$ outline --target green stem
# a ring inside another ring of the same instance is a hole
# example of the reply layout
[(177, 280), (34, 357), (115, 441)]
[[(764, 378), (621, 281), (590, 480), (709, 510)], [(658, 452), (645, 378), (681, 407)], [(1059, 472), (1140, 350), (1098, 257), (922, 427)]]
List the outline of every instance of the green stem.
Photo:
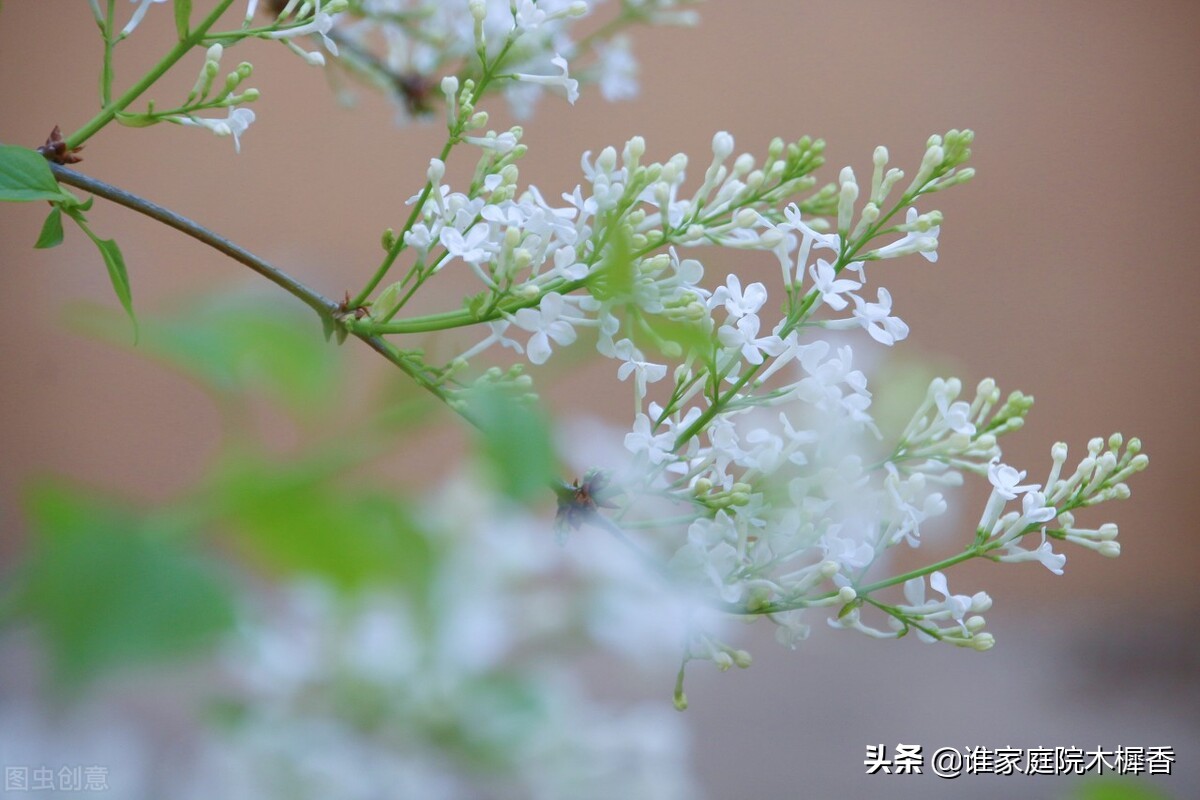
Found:
[(404, 372), (421, 386), (447, 404), (469, 422), (478, 427), (478, 423), (466, 410), (452, 405), (449, 392), (436, 381), (428, 376), (420, 360), (399, 350), (371, 332), (356, 330), (342, 316), (342, 306), (240, 246), (191, 220), (145, 199), (103, 182), (56, 164), (49, 164), (58, 182), (76, 187), (128, 208), (174, 228), (243, 264), (300, 300), (314, 310), (326, 325), (341, 325)]
[(338, 309), (338, 304), (302, 283), (276, 267), (225, 238), (187, 218), (143, 198), (91, 177), (59, 165), (49, 164), (58, 181), (78, 188), (138, 212), (178, 230), (217, 250), (248, 267), (299, 299), (325, 319), (331, 318)]
[[(395, 237), (395, 241), (376, 271), (366, 285), (350, 302), (351, 308), (363, 305), (390, 270), (401, 253), (406, 248), (405, 236), (417, 221), (433, 188), (433, 182), (428, 180), (414, 204), (403, 228)], [(495, 75), (495, 70), (501, 63), (515, 40), (510, 37), (490, 65), (484, 64), (482, 74), (471, 96), (471, 106), (474, 107), (481, 97), (487, 85)], [(461, 113), (437, 159), (445, 163), (453, 147), (460, 142), (469, 120), (469, 115)], [(471, 320), (463, 324), (469, 324), (476, 320)]]
[(115, 11), (115, 0), (107, 0), (105, 21), (102, 32), (104, 39), (104, 51), (101, 78), (101, 101), (102, 107), (111, 103), (112, 87), (114, 76), (112, 62), (115, 43), (113, 34)]
[(70, 135), (65, 142), (68, 149), (76, 149), (113, 120), (117, 114), (125, 109), (148, 89), (195, 46), (199, 43), (208, 29), (213, 25), (235, 0), (219, 0), (216, 7), (186, 38), (182, 39), (148, 72), (136, 83), (116, 100), (106, 103), (99, 113), (78, 130)]
[[(692, 425), (680, 434), (672, 448), (677, 451), (710, 422), (765, 365), (765, 363), (750, 368), (746, 372), (725, 395), (710, 405)], [(839, 274), (854, 258), (863, 247), (875, 238), (891, 218), (902, 208), (908, 205), (923, 192), (924, 185), (910, 194), (906, 193), (887, 213), (882, 216), (852, 245), (845, 246), (840, 254), (835, 267), (835, 274)], [(817, 300), (817, 292), (814, 288), (806, 294), (800, 306), (781, 331), (781, 335), (785, 336), (804, 322)]]
[[(432, 332), (473, 325), (502, 318), (506, 314), (524, 308), (537, 306), (545, 292), (530, 300), (510, 298), (510, 302), (501, 304), (491, 311), (476, 316), (465, 310), (446, 312), (381, 323), (361, 321), (348, 323), (353, 330), (376, 334), (398, 334)], [(557, 284), (551, 283), (546, 285), (546, 292), (557, 291), (566, 294), (583, 287), (588, 282), (586, 278)]]

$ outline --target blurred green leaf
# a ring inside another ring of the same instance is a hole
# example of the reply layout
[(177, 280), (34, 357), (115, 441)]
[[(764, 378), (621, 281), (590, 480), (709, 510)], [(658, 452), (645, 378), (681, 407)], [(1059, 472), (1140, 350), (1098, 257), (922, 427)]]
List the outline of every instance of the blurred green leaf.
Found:
[(609, 245), (605, 252), (603, 261), (591, 274), (588, 280), (588, 288), (592, 295), (599, 300), (620, 304), (631, 302), (637, 275), (628, 229), (623, 226), (610, 223), (607, 228), (611, 233)]
[(64, 200), (64, 193), (55, 179), (44, 157), (35, 150), (13, 145), (0, 145), (0, 201), (27, 202), (41, 200)]
[(192, 6), (191, 0), (174, 0), (174, 15), (178, 38), (182, 41), (188, 37), (189, 31), (189, 23)]
[(55, 676), (65, 685), (78, 685), (117, 667), (186, 653), (211, 643), (235, 618), (229, 594), (217, 566), (201, 554), (160, 536), (137, 514), (99, 501), (65, 485), (51, 482), (36, 487), (27, 498), (35, 536), (29, 557), (18, 570), (13, 610), (20, 618), (31, 620), (44, 638), (52, 658)]
[(251, 560), (274, 571), (317, 575), (345, 589), (380, 582), (410, 589), (417, 600), (424, 597), (432, 570), (434, 551), (399, 499), (376, 491), (339, 487), (332, 480), (342, 465), (304, 462), (275, 463), (251, 456), (229, 457), (219, 468), (211, 492), (215, 511), (235, 534), (234, 544)]
[[(270, 298), (242, 294), (206, 298), (165, 315), (143, 320), (141, 348), (187, 371), (222, 394), (259, 390), (271, 401), (294, 412), (312, 412), (327, 407), (338, 395), (341, 361), (335, 351), (327, 345), (310, 312)], [(117, 327), (112, 319), (102, 314), (92, 314), (78, 319), (87, 331), (119, 343)]]
[(1071, 800), (1171, 800), (1170, 796), (1146, 781), (1127, 778), (1099, 777), (1086, 780), (1078, 784), (1071, 796)]
[(123, 308), (134, 326), (135, 336), (135, 342), (137, 337), (137, 321), (132, 304), (131, 288), (125, 263), (121, 252), (116, 242), (110, 239), (100, 239), (93, 236), (92, 239), (99, 250), (107, 268), (112, 286)]
[(636, 346), (645, 353), (659, 353), (671, 360), (678, 359), (685, 353), (692, 352), (703, 357), (709, 356), (715, 347), (713, 336), (701, 321), (675, 320), (660, 316), (644, 315), (631, 308), (631, 313), (639, 313), (638, 324), (633, 326), (632, 338)]
[(61, 209), (56, 206), (51, 209), (44, 222), (38, 238), (34, 246), (37, 249), (48, 249), (58, 246), (63, 241), (64, 235)]
[(91, 230), (84, 215), (85, 205), (76, 202), (71, 198), (72, 202), (59, 206), (74, 221), (98, 249), (105, 263), (113, 289), (133, 326), (135, 344), (138, 337), (138, 323), (133, 310), (130, 284), (122, 253), (114, 240), (101, 238)]
[(557, 477), (557, 461), (547, 414), (534, 403), (528, 402), (497, 386), (473, 391), (469, 404), (472, 417), (479, 425), (481, 433), (480, 452), (491, 471), (500, 491), (518, 502), (526, 503), (547, 497), (546, 489)]

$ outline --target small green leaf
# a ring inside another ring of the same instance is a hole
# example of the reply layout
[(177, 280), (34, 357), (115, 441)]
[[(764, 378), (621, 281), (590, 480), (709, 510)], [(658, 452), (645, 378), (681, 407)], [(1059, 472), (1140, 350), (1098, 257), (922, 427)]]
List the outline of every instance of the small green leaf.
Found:
[(342, 588), (384, 584), (410, 589), (416, 599), (424, 596), (432, 571), (434, 554), (431, 545), (398, 498), (373, 491), (341, 487), (334, 481), (341, 464), (315, 459), (279, 463), (248, 456), (236, 456), (222, 463), (211, 492), (212, 507), (234, 533), (233, 545), (253, 563), (275, 572), (317, 575)]
[(546, 489), (557, 477), (557, 460), (547, 416), (532, 403), (526, 402), (499, 388), (476, 391), (470, 401), (471, 416), (479, 423), (482, 432), (481, 453), (490, 467), (500, 490), (514, 500), (525, 504), (546, 496)]
[(27, 502), (35, 534), (31, 554), (17, 571), (18, 586), (13, 610), (17, 616), (34, 622), (52, 655), (55, 676), (65, 685), (78, 685), (116, 667), (183, 654), (214, 642), (216, 636), (230, 627), (234, 616), (227, 583), (215, 563), (164, 535), (136, 513), (83, 494), (80, 490), (60, 484), (44, 484), (31, 492)]
[(690, 352), (703, 357), (711, 353), (715, 345), (712, 335), (702, 321), (678, 320), (659, 315), (646, 315), (631, 307), (630, 313), (638, 313), (638, 324), (633, 326), (632, 338), (636, 346), (644, 352), (658, 352), (670, 359), (678, 359), (682, 354)]
[(64, 235), (62, 223), (62, 213), (60, 208), (55, 206), (44, 221), (41, 231), (34, 247), (38, 249), (48, 249), (58, 246), (63, 241)]
[(142, 128), (151, 126), (161, 122), (161, 118), (153, 114), (136, 112), (116, 112), (115, 118), (118, 123), (124, 126), (134, 128)]
[(126, 267), (120, 249), (113, 239), (104, 240), (93, 237), (94, 242), (99, 250), (105, 262), (114, 291), (134, 326), (135, 334), (135, 340), (137, 335), (137, 322), (132, 305), (131, 291)]
[(1076, 790), (1071, 796), (1073, 800), (1170, 800), (1169, 796), (1156, 786), (1140, 780), (1125, 777), (1119, 778), (1105, 776), (1091, 778), (1076, 785)]
[(25, 202), (41, 200), (62, 200), (64, 194), (54, 177), (44, 157), (34, 150), (13, 145), (0, 145), (0, 201)]
[(636, 268), (628, 231), (625, 227), (619, 226), (612, 234), (611, 243), (605, 254), (603, 262), (592, 272), (588, 282), (589, 291), (596, 299), (616, 303), (625, 303), (630, 301), (637, 279)]
[(482, 316), (491, 296), (491, 292), (485, 291), (477, 294), (465, 297), (463, 303), (464, 307), (473, 319), (478, 319)]
[(189, 23), (192, 6), (191, 0), (174, 0), (174, 18), (178, 36), (181, 41), (187, 39), (189, 32)]
[[(141, 316), (139, 348), (172, 364), (223, 394), (255, 393), (298, 414), (318, 414), (341, 396), (344, 360), (323, 341), (309, 310), (297, 304), (272, 302), (276, 298), (251, 292), (189, 299), (185, 304), (161, 315)], [(114, 310), (107, 314), (101, 308), (88, 313), (75, 313), (71, 319), (85, 331), (118, 345), (126, 343), (122, 322)], [(334, 333), (334, 323), (329, 321), (329, 336)]]
[(402, 282), (394, 282), (377, 295), (377, 297), (371, 303), (372, 315), (380, 319), (391, 311), (396, 307), (402, 295), (404, 287)]
[(138, 323), (133, 311), (130, 285), (123, 257), (115, 241), (102, 239), (92, 231), (83, 213), (85, 208), (70, 197), (70, 202), (60, 205), (64, 212), (72, 219), (96, 246), (100, 252), (108, 271), (111, 283), (120, 302), (133, 325), (135, 343), (138, 336)]

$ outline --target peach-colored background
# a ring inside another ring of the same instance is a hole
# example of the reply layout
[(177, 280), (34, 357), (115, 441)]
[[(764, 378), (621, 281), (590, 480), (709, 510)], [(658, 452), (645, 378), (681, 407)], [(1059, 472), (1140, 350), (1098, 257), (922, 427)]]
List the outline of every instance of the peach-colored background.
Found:
[[(697, 668), (691, 691), (702, 773), (713, 797), (935, 796), (1056, 797), (1064, 783), (1021, 778), (918, 782), (861, 775), (864, 744), (901, 741), (953, 746), (1174, 744), (1181, 760), (1170, 786), (1183, 798), (1200, 788), (1196, 722), (1199, 492), (1196, 483), (1199, 271), (1195, 257), (1200, 14), (1190, 2), (1131, 4), (1076, 2), (770, 2), (708, 3), (699, 29), (644, 31), (635, 36), (644, 89), (638, 101), (611, 106), (587, 91), (574, 109), (550, 98), (526, 125), (525, 181), (566, 189), (578, 181), (578, 155), (641, 133), (656, 160), (682, 149), (704, 163), (713, 131), (730, 130), (741, 148), (760, 154), (771, 137), (812, 133), (828, 140), (827, 180), (845, 163), (869, 177), (871, 149), (887, 143), (898, 166), (915, 167), (927, 135), (955, 126), (975, 129), (977, 180), (937, 199), (946, 216), (937, 265), (912, 260), (873, 267), (872, 281), (888, 285), (913, 333), (897, 354), (936, 360), (971, 384), (987, 374), (1039, 398), (1028, 425), (1008, 443), (1005, 460), (1044, 475), (1050, 443), (1061, 437), (1078, 452), (1089, 437), (1117, 430), (1142, 437), (1153, 467), (1133, 483), (1134, 499), (1099, 514), (1122, 525), (1123, 556), (1115, 561), (1072, 549), (1066, 575), (1057, 578), (1036, 567), (964, 567), (953, 586), (986, 588), (998, 602), (990, 617), (1000, 643), (990, 655), (826, 636), (797, 653), (781, 652), (760, 634), (755, 670), (716, 678)], [(401, 221), (401, 205), (442, 143), (439, 125), (394, 128), (387, 103), (367, 94), (353, 111), (338, 106), (318, 70), (304, 68), (280, 46), (247, 47), (262, 97), (238, 157), (227, 140), (180, 128), (108, 129), (89, 144), (81, 168), (206, 223), (332, 296), (361, 285), (377, 260), (380, 230)], [(54, 252), (32, 251), (44, 208), (8, 204), (0, 209), (0, 352), (6, 376), (0, 418), (0, 564), (17, 552), (23, 525), (17, 499), (27, 477), (48, 471), (74, 476), (146, 501), (168, 497), (202, 474), (220, 431), (213, 403), (185, 379), (139, 356), (65, 332), (64, 306), (79, 299), (113, 304), (99, 257), (74, 233)], [(7, 0), (0, 15), (0, 142), (37, 145), (55, 123), (71, 131), (95, 112), (99, 41), (82, 2)], [(152, 312), (176, 296), (257, 280), (238, 265), (125, 210), (98, 201), (91, 215), (96, 230), (122, 243), (139, 308)], [(587, 369), (548, 392), (555, 405), (624, 420), (628, 400), (604, 369)], [(159, 7), (129, 44), (118, 80), (138, 75), (170, 32), (170, 14)], [(372, 375), (387, 365), (350, 343), (343, 353)], [(732, 255), (700, 253), (713, 277), (739, 266)], [(428, 308), (454, 306), (457, 287), (433, 285)], [(492, 125), (509, 124), (495, 103)]]

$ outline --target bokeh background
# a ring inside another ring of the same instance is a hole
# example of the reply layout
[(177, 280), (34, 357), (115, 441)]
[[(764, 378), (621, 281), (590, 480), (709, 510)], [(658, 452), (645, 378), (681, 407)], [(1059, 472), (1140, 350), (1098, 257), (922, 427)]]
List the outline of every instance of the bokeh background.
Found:
[[(886, 143), (897, 165), (915, 168), (927, 135), (954, 127), (974, 128), (976, 181), (938, 198), (945, 220), (937, 265), (913, 259), (874, 268), (913, 332), (896, 354), (973, 382), (987, 375), (1038, 398), (1027, 425), (1006, 445), (1006, 461), (1043, 476), (1054, 440), (1082, 449), (1088, 438), (1117, 430), (1142, 438), (1152, 468), (1133, 483), (1134, 497), (1101, 513), (1121, 525), (1122, 557), (1112, 561), (1075, 549), (1061, 578), (1033, 565), (956, 567), (955, 587), (985, 588), (997, 602), (988, 619), (999, 645), (988, 654), (819, 633), (796, 653), (780, 650), (765, 630), (747, 632), (756, 666), (734, 675), (696, 668), (688, 680), (696, 769), (710, 797), (1062, 797), (1067, 781), (1001, 776), (949, 781), (862, 775), (865, 744), (902, 742), (938, 746), (1174, 745), (1179, 762), (1161, 787), (1182, 799), (1200, 792), (1200, 669), (1196, 465), (1200, 277), (1193, 238), (1200, 193), (1196, 142), (1200, 123), (1200, 9), (1192, 2), (772, 2), (705, 3), (699, 28), (635, 31), (643, 91), (637, 100), (613, 105), (588, 91), (574, 108), (549, 98), (526, 125), (522, 181), (567, 190), (579, 180), (578, 155), (643, 134), (651, 159), (682, 151), (704, 163), (713, 131), (733, 132), (739, 149), (760, 154), (772, 136), (816, 135), (827, 139), (827, 180), (845, 163), (869, 176), (872, 147)], [(252, 47), (259, 115), (235, 156), (229, 141), (174, 127), (108, 130), (88, 144), (82, 169), (201, 221), (334, 297), (361, 285), (377, 261), (379, 232), (402, 221), (401, 209), (443, 141), (440, 125), (395, 126), (392, 106), (366, 93), (355, 108), (339, 106), (318, 69), (303, 69), (283, 47)], [(5, 377), (0, 399), (0, 569), (20, 553), (26, 526), (19, 497), (31, 476), (59, 473), (145, 503), (168, 498), (202, 476), (219, 439), (220, 411), (193, 383), (136, 352), (82, 336), (65, 323), (78, 302), (114, 304), (102, 264), (79, 235), (51, 252), (31, 250), (43, 211), (31, 205), (0, 208), (0, 357)], [(87, 10), (68, 0), (6, 0), (0, 20), (0, 141), (37, 146), (56, 123), (71, 131), (95, 112), (99, 42)], [(123, 244), (138, 309), (165, 310), (180, 298), (255, 282), (243, 268), (148, 220), (99, 201), (90, 215), (95, 229)], [(540, 374), (555, 410), (626, 424), (627, 396), (604, 365)], [(433, 480), (451, 469), (462, 438), (452, 419), (421, 433), (422, 445), (379, 462), (400, 485)], [(169, 13), (151, 14), (120, 66), (123, 77), (152, 62), (156, 30), (169, 35)], [(343, 387), (349, 407), (388, 367), (353, 341), (342, 349), (360, 379)], [(668, 698), (669, 684), (600, 675), (609, 692)], [(280, 450), (304, 435), (263, 408), (254, 422)], [(457, 305), (459, 286), (434, 282), (423, 302), (430, 311)], [(711, 276), (744, 268), (724, 254), (700, 253)], [(970, 526), (985, 495), (978, 487), (964, 499), (962, 520)], [(319, 421), (326, 432), (347, 424), (346, 410)], [(493, 102), (491, 128), (510, 124), (501, 103)]]

